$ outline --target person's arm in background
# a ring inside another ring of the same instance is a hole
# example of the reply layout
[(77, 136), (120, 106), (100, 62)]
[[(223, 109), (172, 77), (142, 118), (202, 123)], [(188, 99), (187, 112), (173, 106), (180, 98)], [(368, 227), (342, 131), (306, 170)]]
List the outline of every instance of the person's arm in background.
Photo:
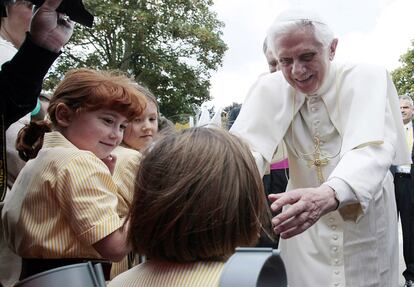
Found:
[(4, 128), (6, 129), (14, 122), (32, 110), (36, 107), (37, 98), (41, 91), (43, 80), (47, 72), (60, 53), (61, 48), (67, 43), (73, 33), (74, 23), (68, 20), (63, 20), (61, 14), (55, 11), (63, 0), (46, 0), (42, 6), (38, 9), (32, 19), (30, 30), (24, 42), (12, 60), (3, 64), (0, 73), (0, 87), (1, 111), (4, 118)]

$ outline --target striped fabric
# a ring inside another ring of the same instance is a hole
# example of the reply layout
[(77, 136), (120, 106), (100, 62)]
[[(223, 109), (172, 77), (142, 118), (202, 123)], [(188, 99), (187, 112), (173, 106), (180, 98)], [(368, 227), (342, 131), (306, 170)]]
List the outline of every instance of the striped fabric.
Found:
[(45, 135), (43, 147), (36, 158), (28, 162), (19, 175), (11, 191), (10, 200), (5, 203), (2, 214), (2, 218), (5, 231), (5, 237), (16, 253), (23, 257), (30, 258), (102, 258), (91, 245), (118, 229), (123, 223), (117, 213), (117, 198), (114, 192), (117, 188), (106, 165), (91, 152), (79, 150), (67, 140), (59, 132), (52, 132)]
[(115, 278), (109, 283), (108, 287), (193, 287), (218, 287), (220, 276), (224, 266), (224, 262), (201, 262), (180, 264), (176, 263), (158, 262), (149, 260), (121, 274)]
[(113, 175), (113, 179), (118, 187), (117, 195), (118, 197), (118, 213), (121, 217), (125, 217), (129, 212), (130, 207), (132, 203), (134, 188), (135, 180), (137, 173), (140, 161), (142, 156), (140, 152), (126, 147), (119, 146), (111, 153), (116, 156), (116, 164), (115, 169)]
[[(135, 180), (141, 158), (141, 154), (139, 152), (129, 148), (118, 146), (111, 154), (116, 155), (116, 164), (113, 176), (114, 181), (118, 187), (117, 194), (118, 200), (117, 213), (122, 217), (120, 218), (126, 217), (129, 212), (133, 197)], [(112, 264), (111, 273), (111, 279), (128, 269), (128, 261), (126, 257), (123, 260)]]

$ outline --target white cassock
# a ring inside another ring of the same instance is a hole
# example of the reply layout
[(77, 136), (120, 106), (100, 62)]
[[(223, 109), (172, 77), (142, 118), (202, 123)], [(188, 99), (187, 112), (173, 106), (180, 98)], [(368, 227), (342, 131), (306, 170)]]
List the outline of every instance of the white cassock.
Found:
[[(296, 91), (288, 84), (280, 72), (260, 77), (251, 89), (237, 119), (232, 127), (231, 132), (243, 138), (250, 146), (262, 174), (280, 141), (284, 139), (288, 149), (290, 179), (287, 187), (287, 191), (298, 188), (318, 187), (321, 181), (334, 189), (340, 202), (338, 210), (321, 217), (313, 226), (301, 234), (289, 239), (280, 241), (280, 250), (287, 270), (289, 287), (362, 286), (380, 286), (387, 287), (398, 286), (398, 245), (397, 218), (393, 180), (389, 170), (390, 164), (410, 163), (410, 157), (405, 138), (397, 93), (389, 75), (385, 69), (368, 64), (331, 64), (321, 88), (313, 95), (306, 95)], [(314, 166), (316, 154), (322, 161), (321, 170)], [(316, 150), (315, 138), (319, 145)]]

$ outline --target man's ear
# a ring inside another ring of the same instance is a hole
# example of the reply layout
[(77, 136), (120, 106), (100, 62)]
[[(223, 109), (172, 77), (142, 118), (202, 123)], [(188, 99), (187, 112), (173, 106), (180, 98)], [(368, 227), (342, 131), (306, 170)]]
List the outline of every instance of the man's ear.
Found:
[(338, 42), (338, 39), (336, 38), (334, 39), (333, 39), (330, 45), (329, 50), (329, 59), (331, 62), (334, 58)]
[(64, 127), (68, 127), (70, 124), (72, 120), (74, 113), (67, 105), (63, 103), (59, 103), (56, 107), (55, 112), (55, 116), (58, 126)]

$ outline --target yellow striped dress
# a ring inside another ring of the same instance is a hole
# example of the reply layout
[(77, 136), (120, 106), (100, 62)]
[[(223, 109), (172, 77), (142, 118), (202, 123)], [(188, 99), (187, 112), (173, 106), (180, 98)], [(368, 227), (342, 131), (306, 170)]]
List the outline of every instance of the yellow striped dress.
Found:
[(219, 282), (220, 276), (224, 266), (224, 262), (219, 262), (213, 261), (209, 262), (179, 263), (163, 262), (150, 260), (138, 265), (114, 278), (109, 284), (108, 287), (187, 287), (217, 287)]
[[(117, 212), (121, 218), (125, 218), (128, 214), (132, 203), (135, 181), (140, 161), (142, 156), (140, 152), (126, 147), (118, 146), (111, 154), (116, 156), (116, 163), (113, 178), (118, 188), (116, 193), (118, 200)], [(124, 259), (119, 262), (112, 264), (111, 274), (111, 278), (113, 278), (117, 275), (127, 270), (128, 270), (128, 260), (126, 256)]]
[(25, 258), (82, 258), (101, 259), (100, 254), (94, 249), (92, 245), (121, 227), (123, 222), (117, 212), (118, 200), (115, 193), (117, 187), (106, 165), (91, 152), (78, 149), (57, 131), (45, 134), (43, 147), (36, 158), (29, 161), (20, 173), (11, 191), (10, 200), (3, 206), (2, 217), (5, 238), (17, 254)]

